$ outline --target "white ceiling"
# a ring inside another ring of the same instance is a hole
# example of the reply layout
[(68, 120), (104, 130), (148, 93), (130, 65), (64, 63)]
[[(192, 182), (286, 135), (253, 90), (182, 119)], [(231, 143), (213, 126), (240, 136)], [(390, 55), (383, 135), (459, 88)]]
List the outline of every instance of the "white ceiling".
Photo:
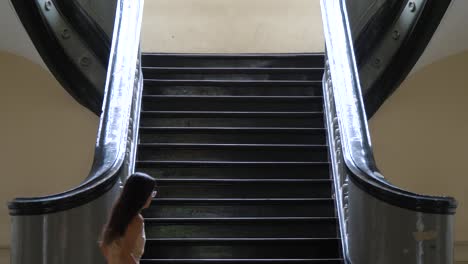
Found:
[[(467, 16), (468, 4), (468, 0), (453, 0), (447, 12), (424, 53), (417, 63), (412, 72), (414, 72), (425, 66), (445, 57), (449, 56), (468, 49), (468, 21)], [(0, 51), (4, 51), (25, 57), (42, 66), (46, 67), (28, 36), (11, 5), (10, 1), (6, 0), (0, 0), (0, 36), (2, 36), (0, 40)]]

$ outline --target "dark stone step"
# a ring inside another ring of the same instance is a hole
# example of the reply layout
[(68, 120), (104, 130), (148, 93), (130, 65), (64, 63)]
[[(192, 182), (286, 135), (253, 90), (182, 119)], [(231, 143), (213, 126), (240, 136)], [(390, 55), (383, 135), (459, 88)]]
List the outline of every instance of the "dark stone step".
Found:
[(226, 127), (230, 126), (241, 127), (295, 127), (320, 128), (324, 127), (323, 112), (224, 112), (202, 111), (143, 111), (141, 114), (140, 126), (161, 127)]
[(214, 166), (191, 166), (191, 164), (165, 164), (137, 163), (137, 171), (145, 172), (157, 178), (211, 178), (215, 179), (224, 178), (243, 179), (247, 178), (260, 179), (264, 178), (277, 179), (329, 179), (329, 163), (323, 163), (315, 164), (312, 166), (303, 166), (299, 165), (285, 166), (274, 164), (263, 165), (259, 164), (251, 164), (251, 166), (239, 165), (235, 163), (230, 166), (216, 166), (219, 164), (214, 164)]
[(322, 111), (323, 107), (323, 98), (320, 96), (265, 96), (179, 96), (157, 95), (143, 95), (142, 109), (145, 111), (286, 111), (294, 112), (301, 111)]
[(322, 53), (273, 54), (180, 54), (158, 53), (142, 53), (142, 65), (148, 67), (324, 67), (324, 54)]
[(264, 127), (260, 128), (246, 127), (192, 127), (188, 128), (184, 127), (141, 127), (139, 130), (140, 143), (209, 143), (242, 144), (325, 144), (325, 129), (321, 128), (268, 128)]
[(157, 258), (161, 259), (186, 258), (240, 258), (242, 259), (255, 258), (339, 258), (339, 239), (315, 239), (300, 238), (288, 239), (284, 238), (264, 239), (217, 238), (206, 239), (147, 239), (147, 247), (143, 258)]
[(231, 96), (322, 96), (322, 81), (231, 81), (199, 81), (183, 81), (154, 79), (144, 81), (145, 85), (143, 93), (146, 95), (192, 95)]
[(326, 198), (331, 197), (332, 185), (331, 180), (275, 180), (268, 179), (258, 180), (247, 179), (241, 180), (225, 179), (221, 180), (191, 179), (179, 179), (161, 180), (158, 181), (158, 196), (162, 198)]
[(139, 263), (146, 264), (342, 264), (344, 259), (336, 258), (330, 258), (328, 259), (142, 259)]
[(142, 143), (138, 145), (137, 159), (141, 161), (150, 160), (181, 160), (204, 161), (297, 161), (328, 161), (327, 145), (315, 145), (293, 144), (288, 145), (270, 144), (193, 144), (181, 143), (175, 144), (147, 143)]
[(257, 199), (209, 199), (205, 198), (201, 199), (173, 198), (155, 198), (150, 208), (144, 210), (144, 217), (153, 218), (168, 218), (193, 217), (197, 218), (208, 217), (334, 217), (334, 201), (330, 198), (319, 198), (273, 199), (269, 198)]
[(312, 80), (319, 81), (322, 79), (324, 71), (323, 68), (215, 68), (199, 67), (195, 68), (183, 67), (142, 67), (144, 79), (161, 79), (184, 80), (297, 80)]
[(337, 237), (337, 219), (333, 217), (328, 218), (294, 217), (271, 218), (151, 218), (145, 219), (146, 238), (202, 238), (206, 237), (219, 238), (225, 237), (242, 238), (276, 238), (294, 238), (298, 237), (302, 238), (307, 237), (324, 238)]

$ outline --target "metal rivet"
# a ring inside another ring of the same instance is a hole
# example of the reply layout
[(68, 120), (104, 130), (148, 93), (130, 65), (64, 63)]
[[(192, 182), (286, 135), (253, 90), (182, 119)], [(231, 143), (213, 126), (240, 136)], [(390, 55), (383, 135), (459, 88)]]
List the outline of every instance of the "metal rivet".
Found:
[(68, 29), (63, 29), (61, 33), (62, 38), (65, 39), (69, 39), (71, 37), (70, 32)]
[(81, 58), (79, 62), (82, 67), (87, 67), (91, 65), (91, 61), (89, 57), (88, 57), (85, 56)]
[(394, 30), (392, 34), (392, 38), (395, 40), (398, 40), (400, 37), (400, 32), (398, 30)]
[(44, 5), (46, 11), (50, 11), (52, 7), (52, 2), (50, 1), (46, 1), (45, 3), (45, 7)]
[(374, 60), (373, 65), (375, 68), (379, 68), (381, 64), (381, 60), (377, 58), (377, 59)]
[(415, 12), (416, 10), (416, 6), (415, 2), (411, 1), (412, 2), (409, 2), (408, 6), (411, 12)]

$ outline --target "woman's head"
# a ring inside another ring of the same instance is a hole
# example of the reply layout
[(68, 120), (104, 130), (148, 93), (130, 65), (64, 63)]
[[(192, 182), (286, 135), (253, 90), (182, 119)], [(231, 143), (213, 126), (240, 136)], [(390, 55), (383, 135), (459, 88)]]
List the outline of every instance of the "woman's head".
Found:
[(153, 195), (153, 192), (156, 185), (155, 179), (144, 173), (135, 173), (128, 178), (126, 182), (119, 198), (115, 204), (110, 216), (110, 218), (104, 230), (103, 237), (103, 244), (109, 244), (114, 240), (124, 235), (127, 227), (135, 216), (144, 208), (148, 206), (151, 199)]

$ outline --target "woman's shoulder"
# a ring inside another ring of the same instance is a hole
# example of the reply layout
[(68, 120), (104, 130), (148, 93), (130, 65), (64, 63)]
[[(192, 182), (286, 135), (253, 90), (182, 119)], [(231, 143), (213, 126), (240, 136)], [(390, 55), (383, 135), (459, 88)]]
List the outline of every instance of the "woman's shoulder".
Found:
[(142, 215), (141, 214), (137, 214), (132, 220), (132, 224), (133, 223), (137, 225), (143, 225), (144, 221), (144, 219)]
[(144, 221), (143, 217), (139, 214), (133, 218), (128, 227), (128, 230), (132, 232), (140, 232), (144, 225)]
[(132, 248), (133, 248), (134, 244), (133, 244), (136, 240), (137, 238), (141, 236), (142, 232), (144, 232), (143, 220), (137, 216), (132, 219), (127, 228), (123, 237), (123, 248), (127, 249)]

